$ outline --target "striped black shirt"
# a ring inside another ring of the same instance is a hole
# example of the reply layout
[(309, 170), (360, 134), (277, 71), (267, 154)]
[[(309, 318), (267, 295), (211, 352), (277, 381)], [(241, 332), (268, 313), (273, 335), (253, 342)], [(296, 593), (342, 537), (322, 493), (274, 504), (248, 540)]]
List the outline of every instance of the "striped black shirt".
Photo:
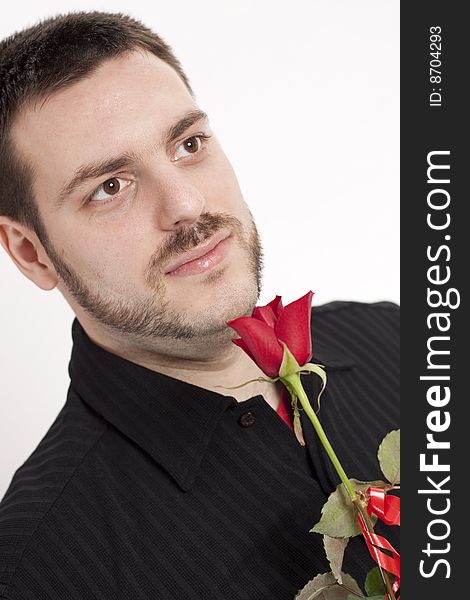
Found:
[[(329, 571), (320, 536), (309, 531), (320, 518), (321, 507), (338, 482), (304, 412), (300, 411), (307, 447), (299, 446), (292, 431), (260, 394), (242, 402), (147, 369), (109, 353), (92, 343), (76, 319), (73, 325), (73, 350), (69, 369), (71, 382), (65, 405), (35, 451), (17, 471), (0, 506), (0, 598), (12, 600), (168, 599), (289, 600), (316, 574)], [(313, 360), (327, 366), (328, 386), (322, 398), (321, 421), (349, 476), (364, 480), (382, 478), (375, 455), (380, 441), (389, 430), (399, 427), (399, 309), (391, 303), (336, 302), (312, 309)], [(349, 542), (344, 568), (362, 584), (366, 572), (374, 565), (360, 537)], [(318, 393), (319, 379), (312, 375), (302, 377), (312, 403)], [(387, 527), (382, 533), (397, 547), (397, 528)]]

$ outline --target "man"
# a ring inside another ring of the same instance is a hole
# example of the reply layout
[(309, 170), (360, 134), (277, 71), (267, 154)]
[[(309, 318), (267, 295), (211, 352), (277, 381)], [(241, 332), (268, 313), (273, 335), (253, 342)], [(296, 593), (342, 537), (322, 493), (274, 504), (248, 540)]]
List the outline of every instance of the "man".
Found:
[[(320, 536), (310, 533), (326, 498), (338, 482), (303, 414), (307, 447), (299, 446), (293, 433), (276, 411), (287, 408), (279, 384), (253, 382), (243, 387), (234, 387), (263, 373), (231, 340), (235, 335), (225, 322), (252, 311), (260, 292), (262, 254), (258, 233), (233, 171), (193, 94), (188, 80), (173, 52), (157, 35), (129, 17), (99, 13), (80, 13), (51, 19), (3, 41), (0, 47), (1, 137), (0, 144), (0, 238), (3, 246), (22, 273), (45, 291), (57, 287), (75, 312), (70, 388), (66, 404), (36, 450), (15, 475), (0, 508), (0, 598), (164, 598), (289, 599), (317, 573), (328, 571)], [(397, 309), (387, 302), (374, 305), (338, 302), (315, 310), (313, 319), (314, 355), (329, 370), (329, 384), (323, 400), (322, 420), (351, 477), (380, 478), (375, 453), (384, 433), (398, 426)], [(361, 539), (352, 541), (344, 569), (361, 580), (373, 564)], [(309, 397), (315, 396), (317, 382), (308, 377)]]

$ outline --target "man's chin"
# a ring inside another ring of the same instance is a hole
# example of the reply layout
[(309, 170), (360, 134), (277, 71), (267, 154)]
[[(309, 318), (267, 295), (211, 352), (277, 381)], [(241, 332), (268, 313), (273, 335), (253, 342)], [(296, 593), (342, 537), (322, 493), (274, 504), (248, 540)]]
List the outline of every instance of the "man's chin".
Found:
[[(238, 287), (228, 286), (215, 287), (211, 290), (204, 290), (200, 292), (194, 288), (178, 298), (170, 299), (168, 305), (173, 307), (180, 315), (184, 315), (184, 321), (202, 331), (213, 334), (223, 332), (229, 329), (233, 336), (234, 332), (226, 326), (227, 321), (243, 315), (251, 315), (258, 298), (257, 288), (252, 286), (248, 289), (243, 290)], [(181, 306), (181, 299), (188, 299), (185, 304)]]

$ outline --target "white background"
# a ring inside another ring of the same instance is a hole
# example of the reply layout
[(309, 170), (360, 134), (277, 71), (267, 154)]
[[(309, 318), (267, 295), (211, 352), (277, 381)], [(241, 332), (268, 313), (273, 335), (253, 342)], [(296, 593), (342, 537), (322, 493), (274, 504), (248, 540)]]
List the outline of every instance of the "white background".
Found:
[[(245, 197), (259, 227), (265, 252), (265, 277), (261, 302), (269, 301), (278, 292), (289, 302), (310, 289), (316, 292), (314, 303), (320, 304), (334, 299), (399, 301), (399, 0), (293, 0), (287, 1), (207, 0), (91, 2), (66, 0), (16, 1), (1, 15), (0, 38), (50, 15), (79, 9), (127, 12), (153, 28), (171, 45), (190, 78), (200, 106), (209, 114), (212, 126), (236, 170)], [(73, 315), (58, 292), (41, 292), (15, 269), (6, 255), (0, 251), (0, 499), (13, 474), (40, 441), (64, 403), (68, 382), (67, 368), (71, 345), (70, 327)]]

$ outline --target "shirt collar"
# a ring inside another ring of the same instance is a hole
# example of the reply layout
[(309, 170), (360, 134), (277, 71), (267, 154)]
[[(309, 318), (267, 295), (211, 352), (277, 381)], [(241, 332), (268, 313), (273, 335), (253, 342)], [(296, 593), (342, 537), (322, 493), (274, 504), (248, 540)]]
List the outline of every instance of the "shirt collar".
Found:
[[(143, 367), (118, 356), (96, 345), (87, 335), (76, 318), (72, 327), (73, 348), (69, 368), (72, 388), (78, 393), (82, 400), (120, 432), (137, 444), (171, 475), (182, 490), (187, 491), (191, 488), (197, 476), (202, 460), (219, 421), (226, 410), (238, 406), (235, 398), (217, 393)], [(319, 340), (315, 345), (315, 357), (311, 360), (325, 365), (328, 370), (353, 367), (353, 362), (332, 352)]]

